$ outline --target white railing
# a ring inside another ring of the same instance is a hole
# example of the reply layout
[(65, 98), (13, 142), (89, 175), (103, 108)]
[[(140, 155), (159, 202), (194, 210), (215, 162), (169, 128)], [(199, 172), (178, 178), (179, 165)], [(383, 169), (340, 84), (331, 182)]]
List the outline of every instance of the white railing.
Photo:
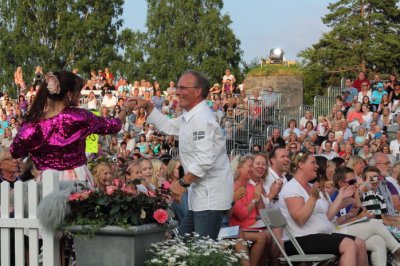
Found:
[[(59, 242), (58, 238), (48, 233), (42, 232), (37, 215), (37, 209), (39, 202), (39, 198), (43, 198), (39, 194), (38, 182), (32, 181), (24, 183), (18, 180), (14, 185), (14, 189), (10, 189), (10, 183), (3, 181), (0, 186), (1, 199), (0, 204), (0, 223), (1, 247), (0, 264), (4, 266), (9, 266), (14, 261), (13, 265), (20, 266), (26, 265), (25, 260), (25, 248), (24, 237), (26, 233), (29, 240), (28, 266), (39, 266), (39, 238), (41, 237), (43, 241), (43, 266), (57, 266), (60, 264), (59, 247)], [(58, 178), (49, 173), (45, 172), (43, 178), (43, 197), (54, 191), (58, 191)], [(11, 246), (10, 241), (12, 228), (14, 231), (14, 246)], [(11, 248), (15, 248), (13, 254), (14, 258), (11, 258)], [(10, 213), (14, 213), (14, 217), (10, 217)]]

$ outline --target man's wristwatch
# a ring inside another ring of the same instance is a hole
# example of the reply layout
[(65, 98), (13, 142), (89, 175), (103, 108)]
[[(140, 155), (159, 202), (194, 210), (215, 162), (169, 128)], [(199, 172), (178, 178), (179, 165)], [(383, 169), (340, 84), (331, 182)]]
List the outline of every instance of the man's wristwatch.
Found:
[(180, 177), (179, 182), (179, 183), (181, 186), (186, 188), (190, 186), (190, 184), (187, 184), (182, 177), (181, 179)]

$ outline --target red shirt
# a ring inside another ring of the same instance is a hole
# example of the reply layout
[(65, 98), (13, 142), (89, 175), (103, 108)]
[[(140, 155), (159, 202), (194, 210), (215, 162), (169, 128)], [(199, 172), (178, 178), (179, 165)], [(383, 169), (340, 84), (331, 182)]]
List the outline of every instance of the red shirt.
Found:
[[(246, 195), (244, 196), (240, 199), (236, 201), (233, 207), (230, 219), (229, 220), (229, 226), (234, 226), (238, 225), (242, 227), (247, 227), (252, 225), (256, 223), (257, 212), (257, 208), (255, 206), (249, 213), (247, 209), (248, 204), (252, 201), (254, 194), (255, 188), (252, 184), (247, 184), (246, 189)], [(236, 185), (234, 189), (237, 189)]]
[(364, 83), (364, 82), (368, 84), (370, 87), (370, 81), (367, 79), (361, 80), (357, 78), (353, 83), (352, 86), (358, 90), (360, 92), (362, 87), (362, 83)]

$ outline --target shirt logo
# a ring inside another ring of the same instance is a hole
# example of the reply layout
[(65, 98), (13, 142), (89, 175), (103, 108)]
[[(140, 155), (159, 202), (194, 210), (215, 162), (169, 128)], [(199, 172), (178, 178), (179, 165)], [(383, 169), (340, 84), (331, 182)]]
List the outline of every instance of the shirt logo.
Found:
[(193, 132), (193, 141), (201, 140), (201, 139), (205, 138), (205, 131), (196, 131), (198, 132)]

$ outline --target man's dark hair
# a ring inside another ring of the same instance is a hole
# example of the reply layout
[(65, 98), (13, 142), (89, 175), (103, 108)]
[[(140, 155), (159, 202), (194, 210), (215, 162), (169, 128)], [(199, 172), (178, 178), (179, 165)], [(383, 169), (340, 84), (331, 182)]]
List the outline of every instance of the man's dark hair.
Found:
[(210, 85), (210, 84), (209, 80), (205, 77), (205, 75), (197, 71), (192, 70), (188, 70), (182, 74), (182, 76), (187, 75), (191, 75), (195, 77), (196, 83), (194, 86), (198, 87), (202, 89), (202, 98), (206, 99), (209, 93)]
[(277, 149), (278, 150), (282, 149), (286, 150), (286, 149), (285, 147), (275, 146), (270, 153), (269, 156), (270, 159), (275, 158), (276, 158)]

